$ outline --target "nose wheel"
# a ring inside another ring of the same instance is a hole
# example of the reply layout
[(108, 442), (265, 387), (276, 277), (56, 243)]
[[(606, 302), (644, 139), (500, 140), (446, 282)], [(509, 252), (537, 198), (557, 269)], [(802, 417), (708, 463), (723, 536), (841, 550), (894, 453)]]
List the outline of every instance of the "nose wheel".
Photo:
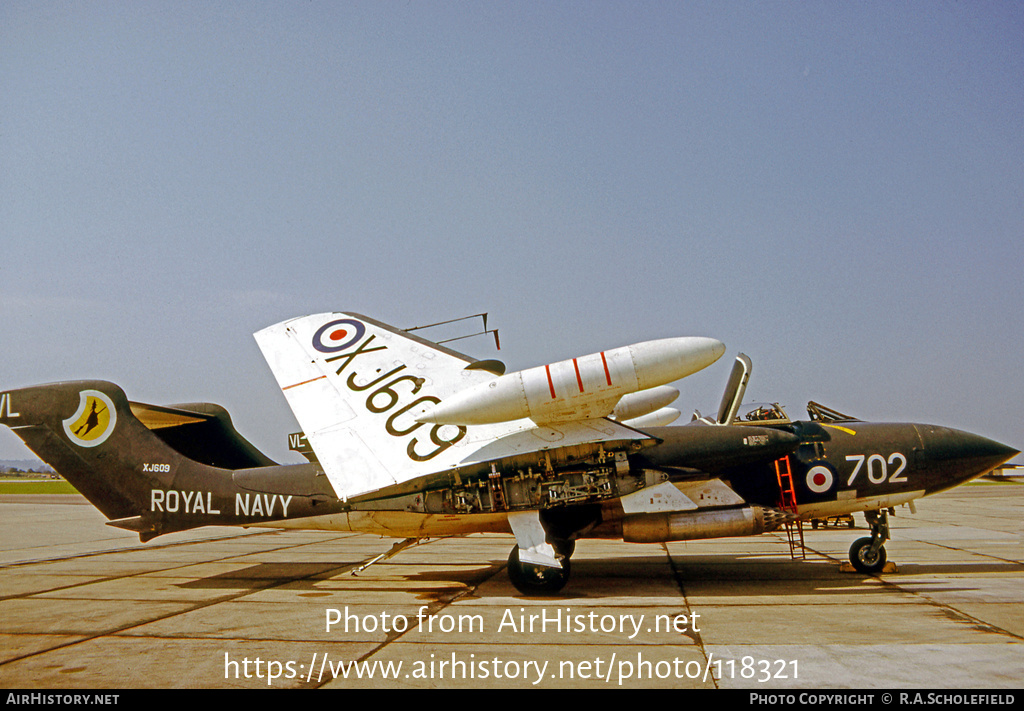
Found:
[(857, 539), (851, 547), (849, 553), (850, 562), (859, 573), (874, 574), (882, 571), (887, 560), (884, 542), (889, 539), (888, 518), (888, 511), (866, 511), (865, 516), (871, 526), (872, 536)]

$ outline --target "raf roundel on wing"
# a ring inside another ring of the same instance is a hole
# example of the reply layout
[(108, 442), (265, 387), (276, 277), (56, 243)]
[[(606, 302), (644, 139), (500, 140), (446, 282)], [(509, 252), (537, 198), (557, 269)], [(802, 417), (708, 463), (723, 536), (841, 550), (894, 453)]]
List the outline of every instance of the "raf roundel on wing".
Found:
[(336, 353), (359, 341), (365, 333), (365, 326), (361, 322), (350, 319), (341, 319), (326, 323), (317, 330), (312, 339), (312, 345), (318, 351), (324, 353)]

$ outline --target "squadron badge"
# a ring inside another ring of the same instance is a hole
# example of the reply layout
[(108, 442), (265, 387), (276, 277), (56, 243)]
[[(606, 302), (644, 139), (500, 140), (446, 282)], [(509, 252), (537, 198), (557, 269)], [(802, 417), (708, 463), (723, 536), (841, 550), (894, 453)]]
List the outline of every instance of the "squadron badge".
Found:
[(112, 433), (116, 423), (116, 411), (113, 403), (109, 397), (101, 392), (94, 390), (85, 390), (80, 392), (80, 405), (76, 413), (69, 418), (63, 421), (64, 430), (69, 439), (74, 443), (82, 447), (94, 447), (103, 443)]

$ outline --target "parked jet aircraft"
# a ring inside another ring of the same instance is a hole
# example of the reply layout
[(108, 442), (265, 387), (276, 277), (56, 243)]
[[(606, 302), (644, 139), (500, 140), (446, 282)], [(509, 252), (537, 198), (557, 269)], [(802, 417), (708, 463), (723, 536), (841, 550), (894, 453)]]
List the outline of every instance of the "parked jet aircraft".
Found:
[(277, 465), (238, 434), (224, 408), (205, 403), (158, 406), (129, 402), (119, 386), (101, 381), (65, 382), (0, 392), (0, 419), (109, 518), (109, 525), (138, 532), (141, 540), (210, 524), (359, 531), (406, 539), (393, 552), (419, 539), (484, 532), (511, 532), (517, 541), (507, 561), (510, 580), (525, 594), (555, 592), (567, 583), (575, 540), (591, 537), (653, 542), (759, 534), (798, 521), (865, 511), (873, 534), (852, 544), (851, 563), (866, 574), (880, 571), (885, 561), (886, 509), (952, 487), (983, 474), (1017, 454), (1016, 450), (976, 435), (930, 424), (867, 424), (811, 402), (807, 421), (790, 421), (776, 405), (741, 413), (740, 404), (751, 367), (747, 356), (738, 357), (717, 415), (670, 428), (649, 423), (670, 421), (679, 413), (665, 407), (679, 393), (665, 385), (708, 366), (722, 355), (725, 346), (711, 338), (680, 338), (646, 342), (507, 374), (499, 361), (480, 361), (359, 314), (328, 313), (289, 320), (258, 332), (255, 337), (305, 434), (292, 436), (309, 463)]

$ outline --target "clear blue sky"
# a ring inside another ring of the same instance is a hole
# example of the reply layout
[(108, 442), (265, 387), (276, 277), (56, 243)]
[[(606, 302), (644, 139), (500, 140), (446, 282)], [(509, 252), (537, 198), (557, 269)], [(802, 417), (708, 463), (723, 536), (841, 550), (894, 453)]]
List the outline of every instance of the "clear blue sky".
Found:
[[(735, 352), (747, 352), (755, 363), (748, 399), (781, 401), (797, 417), (809, 398), (868, 419), (900, 419), (957, 426), (1023, 448), (1024, 254), (1024, 4), (1017, 2), (411, 2), (313, 2), (3, 2), (0, 13), (0, 389), (78, 378), (109, 378), (143, 402), (214, 401), (229, 408), (240, 430), (276, 459), (288, 460), (285, 434), (297, 427), (250, 334), (281, 319), (317, 311), (356, 310), (403, 327), (488, 310), (503, 339), (499, 355), (486, 339), (462, 342), (471, 355), (504, 358), (510, 371), (660, 336), (703, 335), (722, 339), (730, 349), (721, 362), (681, 383), (681, 409), (714, 410)], [(0, 433), (0, 459), (29, 456), (7, 429)]]

